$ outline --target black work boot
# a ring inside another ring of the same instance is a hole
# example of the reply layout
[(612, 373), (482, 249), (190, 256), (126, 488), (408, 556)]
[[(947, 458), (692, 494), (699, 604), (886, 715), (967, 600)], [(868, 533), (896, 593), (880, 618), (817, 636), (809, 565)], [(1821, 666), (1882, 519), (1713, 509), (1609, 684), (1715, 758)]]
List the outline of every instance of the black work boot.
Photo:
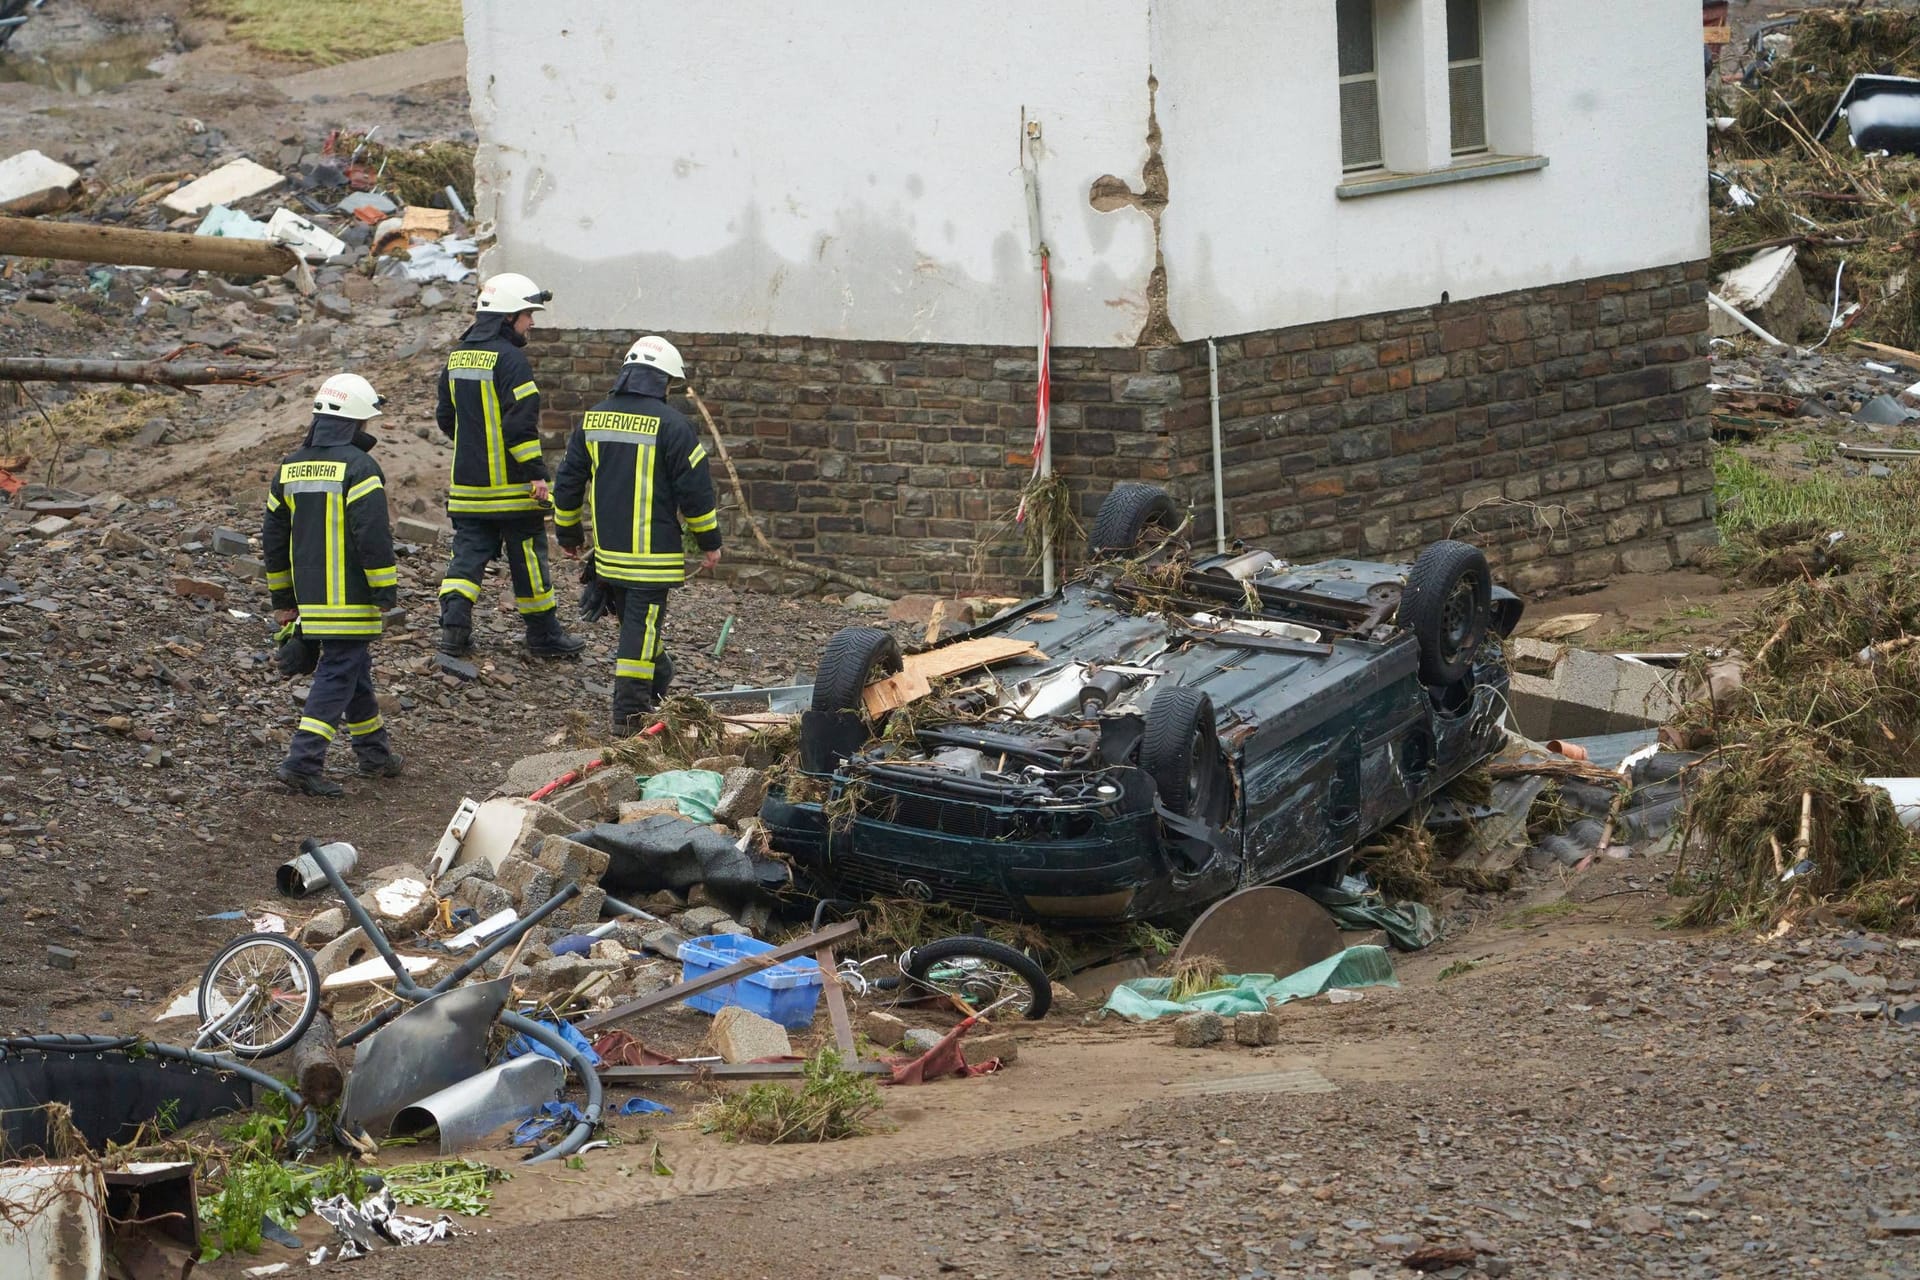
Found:
[(525, 615), (527, 647), (532, 656), (546, 658), (576, 658), (588, 645), (584, 639), (565, 632), (560, 625), (556, 610), (548, 610), (542, 613)]
[(633, 735), (649, 727), (657, 705), (650, 682), (626, 676), (615, 680), (612, 700), (611, 727), (615, 736), (624, 737)]
[(343, 787), (319, 774), (311, 774), (295, 771), (283, 763), (275, 769), (275, 777), (294, 792), (310, 796), (329, 798), (337, 798), (346, 794)]
[(389, 751), (384, 758), (373, 760), (363, 758), (358, 761), (358, 771), (362, 776), (373, 777), (395, 778), (402, 776), (404, 769), (404, 756), (396, 751)]
[(454, 657), (464, 657), (472, 653), (472, 604), (463, 597), (450, 595), (442, 597), (437, 647), (439, 651)]

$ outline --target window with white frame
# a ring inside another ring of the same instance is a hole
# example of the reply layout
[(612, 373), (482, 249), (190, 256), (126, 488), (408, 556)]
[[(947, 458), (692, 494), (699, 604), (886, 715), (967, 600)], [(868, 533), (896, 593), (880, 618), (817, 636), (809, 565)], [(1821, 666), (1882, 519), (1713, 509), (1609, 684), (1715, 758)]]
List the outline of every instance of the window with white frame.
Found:
[(1374, 0), (1337, 0), (1337, 40), (1343, 169), (1348, 172), (1379, 168), (1383, 162), (1379, 77), (1374, 15)]
[(1448, 75), (1451, 151), (1456, 156), (1488, 151), (1485, 69), (1483, 59), (1482, 0), (1446, 0)]

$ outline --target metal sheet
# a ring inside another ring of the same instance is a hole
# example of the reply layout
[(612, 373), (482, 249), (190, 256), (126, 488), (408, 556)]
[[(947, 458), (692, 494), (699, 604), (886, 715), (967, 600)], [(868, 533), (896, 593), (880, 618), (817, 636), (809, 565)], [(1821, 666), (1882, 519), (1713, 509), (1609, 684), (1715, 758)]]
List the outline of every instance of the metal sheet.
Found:
[(1212, 904), (1187, 932), (1173, 958), (1175, 967), (1189, 957), (1209, 956), (1221, 962), (1230, 974), (1261, 973), (1284, 977), (1335, 955), (1344, 948), (1339, 929), (1326, 909), (1301, 893), (1270, 885), (1241, 891)]
[(349, 1131), (359, 1128), (381, 1135), (398, 1111), (485, 1069), (488, 1032), (510, 996), (511, 979), (503, 978), (454, 989), (431, 998), (402, 1014), (366, 1041), (358, 1052), (341, 1106), (340, 1121)]
[(532, 1053), (500, 1063), (399, 1110), (390, 1127), (390, 1136), (418, 1134), (437, 1126), (440, 1155), (450, 1155), (476, 1147), (499, 1129), (534, 1114), (543, 1103), (557, 1099), (565, 1080), (566, 1068), (554, 1059)]

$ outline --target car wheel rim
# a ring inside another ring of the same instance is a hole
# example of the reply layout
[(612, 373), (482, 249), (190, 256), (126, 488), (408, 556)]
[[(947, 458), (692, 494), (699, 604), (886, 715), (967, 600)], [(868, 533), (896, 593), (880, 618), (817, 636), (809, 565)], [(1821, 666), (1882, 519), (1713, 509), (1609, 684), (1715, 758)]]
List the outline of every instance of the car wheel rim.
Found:
[(1032, 1005), (1032, 993), (1025, 980), (1010, 968), (985, 959), (969, 958), (936, 964), (921, 981), (923, 985), (961, 1000), (976, 1010), (985, 1008), (1011, 996), (1011, 1000), (1003, 1006), (1023, 1015)]
[(1473, 628), (1476, 580), (1471, 576), (1463, 576), (1443, 604), (1441, 629), (1446, 661), (1451, 663), (1463, 656), (1469, 645)]

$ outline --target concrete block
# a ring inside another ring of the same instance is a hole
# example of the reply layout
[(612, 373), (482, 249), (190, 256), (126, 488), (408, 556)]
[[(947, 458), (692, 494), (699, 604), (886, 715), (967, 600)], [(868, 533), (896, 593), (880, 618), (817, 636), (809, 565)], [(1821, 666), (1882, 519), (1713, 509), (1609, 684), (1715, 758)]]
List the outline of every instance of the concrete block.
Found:
[(456, 886), (450, 895), (455, 908), (468, 908), (475, 912), (479, 919), (487, 919), (503, 910), (517, 906), (511, 894), (490, 879), (475, 876), (464, 879)]
[(626, 965), (625, 958), (605, 959), (579, 955), (562, 955), (543, 960), (533, 965), (529, 992), (535, 995), (549, 995), (564, 994), (589, 977), (598, 973), (617, 975), (624, 971)]
[(1537, 741), (1586, 737), (1654, 727), (1666, 722), (1678, 710), (1673, 671), (1531, 638), (1510, 641), (1512, 680), (1510, 699), (1516, 725), (1523, 734)]
[(313, 957), (316, 971), (322, 982), (333, 973), (350, 967), (378, 954), (362, 930), (356, 927), (350, 929), (322, 948)]
[(76, 970), (79, 955), (78, 951), (58, 945), (50, 945), (46, 948), (47, 962), (50, 967), (63, 970)]
[(585, 767), (601, 758), (602, 752), (596, 748), (570, 751), (542, 753), (522, 758), (509, 767), (502, 790), (514, 796), (526, 796), (572, 771)]
[(767, 777), (761, 770), (742, 767), (730, 770), (725, 774), (721, 797), (715, 811), (716, 820), (730, 825), (758, 814), (767, 792)]
[(765, 1058), (784, 1058), (792, 1056), (793, 1052), (786, 1030), (778, 1024), (745, 1009), (729, 1006), (714, 1016), (712, 1039), (717, 1053), (729, 1064), (749, 1062)]
[(296, 940), (310, 951), (322, 947), (341, 936), (347, 930), (347, 917), (343, 908), (331, 908), (320, 912), (305, 923), (296, 933)]
[(882, 1049), (893, 1049), (904, 1043), (909, 1028), (904, 1020), (895, 1015), (879, 1010), (870, 1010), (861, 1015), (855, 1030), (875, 1046)]
[(976, 1065), (996, 1059), (1004, 1066), (1012, 1066), (1018, 1059), (1018, 1043), (1014, 1035), (1006, 1032), (981, 1036), (970, 1036), (962, 1041), (964, 1055), (969, 1064)]
[(393, 528), (394, 536), (400, 540), (434, 546), (446, 538), (447, 530), (439, 524), (413, 517), (399, 517), (394, 521)]
[(728, 912), (720, 908), (711, 906), (700, 906), (691, 908), (673, 917), (671, 922), (676, 929), (689, 936), (705, 935), (712, 931), (712, 926), (719, 923), (732, 921)]
[(557, 886), (588, 880), (597, 880), (606, 870), (609, 863), (609, 855), (561, 835), (547, 835), (542, 841), (533, 860), (535, 864), (554, 873)]
[(596, 771), (584, 780), (554, 794), (547, 802), (555, 810), (577, 824), (577, 828), (615, 819), (621, 806), (638, 798), (638, 785), (633, 776), (625, 770), (609, 766)]
[(1246, 1046), (1269, 1046), (1277, 1043), (1280, 1036), (1280, 1017), (1272, 1011), (1259, 1013), (1245, 1013), (1237, 1015), (1233, 1020), (1233, 1030), (1235, 1043)]
[(926, 1028), (912, 1028), (905, 1032), (902, 1043), (908, 1052), (917, 1056), (926, 1053), (936, 1046), (944, 1037), (946, 1033), (938, 1030)]
[(548, 870), (522, 858), (508, 857), (496, 869), (496, 883), (524, 909), (536, 907), (552, 896), (554, 891), (553, 874)]
[(570, 835), (580, 830), (582, 826), (549, 806), (517, 797), (500, 797), (483, 802), (475, 815), (455, 861), (455, 867), (482, 861), (496, 870), (508, 856), (530, 861), (544, 835)]
[(1199, 1048), (1217, 1044), (1225, 1037), (1225, 1021), (1219, 1014), (1208, 1012), (1197, 1012), (1180, 1017), (1174, 1024), (1174, 1043), (1176, 1047)]

